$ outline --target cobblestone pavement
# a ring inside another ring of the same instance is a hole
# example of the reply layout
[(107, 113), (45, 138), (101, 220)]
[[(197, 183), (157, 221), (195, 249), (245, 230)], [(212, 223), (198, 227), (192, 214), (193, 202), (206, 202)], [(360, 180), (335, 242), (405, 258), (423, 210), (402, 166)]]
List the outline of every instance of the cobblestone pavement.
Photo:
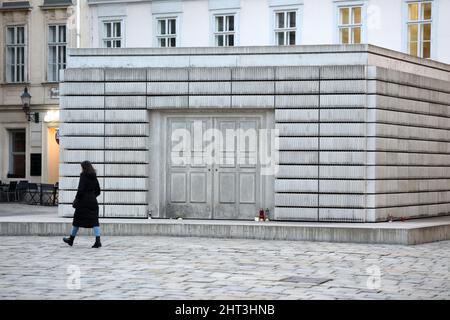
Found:
[[(157, 237), (103, 237), (103, 248), (92, 250), (93, 237), (77, 237), (73, 248), (61, 242), (61, 237), (0, 237), (0, 299), (450, 299), (450, 241), (413, 246), (352, 244), (313, 242), (270, 241), (192, 238)], [(321, 284), (309, 283), (317, 278), (330, 280)], [(306, 279), (283, 280), (289, 277), (301, 277)]]

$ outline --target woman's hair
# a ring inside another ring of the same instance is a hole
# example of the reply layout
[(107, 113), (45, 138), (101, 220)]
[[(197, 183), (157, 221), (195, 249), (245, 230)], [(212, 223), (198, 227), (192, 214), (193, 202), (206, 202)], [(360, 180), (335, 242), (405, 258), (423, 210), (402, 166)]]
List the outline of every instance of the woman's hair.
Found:
[(89, 175), (92, 175), (96, 176), (96, 172), (91, 163), (91, 162), (86, 160), (81, 163), (82, 171), (82, 173)]

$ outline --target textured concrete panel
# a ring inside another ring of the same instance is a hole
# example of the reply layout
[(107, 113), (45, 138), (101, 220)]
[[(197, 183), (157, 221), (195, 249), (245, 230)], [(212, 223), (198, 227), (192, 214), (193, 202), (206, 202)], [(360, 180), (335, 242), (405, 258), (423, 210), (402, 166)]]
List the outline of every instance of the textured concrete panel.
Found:
[(231, 98), (228, 94), (228, 96), (189, 96), (189, 108), (230, 108), (231, 104)]
[(318, 175), (319, 169), (317, 165), (281, 165), (280, 164), (278, 173), (276, 175), (277, 178), (318, 178)]
[(105, 83), (105, 94), (110, 95), (145, 95), (147, 92), (147, 84), (144, 82), (112, 82), (114, 83), (108, 82), (110, 83)]
[(183, 108), (188, 108), (189, 99), (188, 96), (153, 96), (147, 98), (147, 108), (152, 109), (162, 109)]
[(279, 149), (282, 150), (318, 150), (319, 139), (316, 137), (280, 137), (279, 140)]
[(317, 206), (318, 202), (318, 198), (317, 194), (302, 194), (286, 193), (288, 194), (282, 193), (275, 193), (275, 206), (294, 207), (310, 207)]
[(108, 151), (104, 151), (105, 155), (105, 161), (111, 163), (148, 163), (148, 151), (131, 151), (123, 150), (117, 151), (110, 151), (106, 150)]
[(125, 178), (105, 178), (104, 185), (104, 189), (107, 190), (147, 190), (148, 188), (148, 179), (146, 178), (127, 178), (123, 177)]
[(282, 179), (278, 179), (276, 180), (275, 181), (275, 192), (294, 192), (298, 193), (305, 192), (318, 192), (319, 188), (318, 186), (319, 184), (318, 180), (306, 180)]
[(147, 177), (148, 175), (148, 164), (124, 164), (120, 163), (122, 164), (105, 164), (105, 176), (110, 176), (137, 177)]
[(103, 95), (105, 92), (104, 87), (104, 83), (100, 83), (98, 82), (94, 83), (90, 82), (65, 82), (61, 83), (59, 87), (61, 96), (73, 95), (78, 96)]
[(231, 94), (231, 82), (225, 81), (221, 81), (223, 82), (190, 82), (189, 85), (189, 94), (192, 95), (212, 94), (215, 95), (227, 95)]
[(64, 81), (67, 82), (73, 81), (82, 82), (100, 81), (104, 81), (105, 78), (104, 73), (104, 69), (98, 68), (72, 68), (64, 70)]
[(148, 114), (147, 110), (134, 110), (131, 112), (128, 110), (116, 110), (110, 109), (112, 110), (107, 110), (105, 113), (105, 121), (112, 122), (147, 122), (148, 120)]
[(330, 221), (353, 222), (376, 222), (366, 219), (366, 209), (358, 209), (342, 208), (344, 209), (336, 208), (319, 208), (319, 213), (320, 221)]
[(143, 68), (106, 68), (105, 71), (105, 81), (134, 81), (132, 82), (141, 81), (146, 81), (147, 79), (147, 70)]
[(61, 96), (60, 99), (61, 109), (87, 109), (104, 108), (104, 96)]
[(190, 69), (189, 74), (189, 80), (192, 81), (212, 81), (231, 80), (231, 68), (222, 68), (213, 67), (209, 68), (194, 68)]
[(319, 81), (275, 81), (275, 90), (276, 94), (313, 94), (319, 92)]
[(367, 92), (366, 85), (366, 80), (322, 80), (320, 83), (320, 89), (321, 93), (365, 93)]
[(187, 81), (189, 78), (189, 69), (187, 68), (148, 68), (147, 71), (147, 81), (153, 81), (157, 82), (164, 81)]
[(144, 150), (148, 148), (148, 138), (146, 137), (105, 137), (105, 148), (108, 149), (142, 149)]
[(274, 109), (274, 96), (268, 95), (247, 95), (243, 96), (231, 96), (231, 108), (255, 108)]
[(232, 93), (235, 94), (274, 94), (275, 92), (275, 83), (272, 81), (240, 81), (236, 82), (236, 81), (232, 83)]
[(105, 125), (102, 123), (87, 123), (89, 124), (81, 123), (60, 123), (59, 130), (61, 136), (76, 136), (83, 135), (96, 136), (100, 136), (104, 135), (104, 129)]
[(365, 208), (365, 195), (360, 195), (338, 194), (320, 194), (319, 199), (319, 207), (333, 207), (354, 208)]
[[(320, 164), (357, 164), (362, 165), (366, 164), (367, 156), (366, 152), (346, 151), (320, 151)], [(322, 144), (321, 147), (322, 149)]]
[(352, 124), (346, 123), (320, 123), (320, 134), (324, 136), (366, 136), (366, 125), (363, 123), (356, 123)]
[(317, 108), (319, 105), (319, 95), (275, 95), (275, 107), (278, 108)]
[(326, 122), (362, 122), (366, 121), (366, 110), (362, 109), (324, 109), (320, 111), (320, 120)]
[(102, 137), (71, 137), (63, 136), (61, 137), (60, 138), (60, 146), (65, 149), (102, 149), (105, 147), (104, 138)]
[(319, 125), (316, 123), (276, 123), (275, 128), (279, 130), (279, 136), (317, 136), (319, 131)]
[(327, 150), (364, 150), (366, 146), (366, 138), (346, 137), (340, 137), (326, 138), (320, 137), (320, 149)]
[(321, 108), (358, 108), (362, 108), (366, 107), (367, 101), (366, 102), (367, 96), (363, 95), (359, 95), (337, 94), (339, 95), (333, 94), (329, 94), (320, 96), (320, 102)]
[(105, 203), (114, 204), (146, 204), (147, 202), (147, 192), (135, 191), (131, 192), (127, 191), (105, 191), (104, 193), (103, 191), (104, 197), (104, 201)]
[(324, 193), (365, 193), (365, 188), (366, 182), (363, 180), (320, 180), (319, 187), (319, 192)]
[(366, 179), (366, 166), (339, 166), (333, 165), (329, 166), (325, 165), (321, 165), (319, 169), (319, 175), (321, 179)]
[(426, 88), (447, 92), (450, 92), (449, 88), (450, 84), (449, 81), (446, 81), (429, 77), (424, 77), (423, 75), (403, 72), (392, 70), (385, 68), (378, 67), (374, 67), (371, 73), (371, 79), (375, 79), (390, 82), (407, 85), (415, 87)]
[(404, 98), (426, 101), (434, 103), (443, 104), (447, 104), (450, 100), (450, 93), (439, 92), (432, 90), (428, 89), (424, 89), (391, 83), (376, 81), (375, 87), (375, 91), (372, 89), (369, 93), (375, 93), (390, 96)]
[(105, 108), (108, 109), (112, 109), (116, 108), (121, 109), (146, 109), (147, 105), (145, 96), (106, 96), (105, 99)]
[(311, 66), (289, 66), (285, 67), (275, 67), (275, 80), (302, 80), (319, 79), (319, 67)]
[(132, 218), (147, 218), (148, 215), (147, 210), (147, 206), (145, 205), (105, 205), (104, 208), (104, 217), (109, 217)]
[(147, 94), (156, 96), (163, 95), (187, 95), (189, 92), (189, 82), (148, 82), (147, 85)]
[(274, 215), (276, 220), (288, 220), (313, 221), (317, 221), (318, 217), (318, 209), (316, 208), (293, 208), (279, 207), (275, 207), (274, 211)]
[(318, 163), (319, 153), (316, 151), (279, 151), (279, 163), (282, 164), (316, 164)]
[(275, 77), (275, 70), (274, 68), (262, 67), (240, 67), (238, 68), (233, 68), (232, 71), (232, 80), (273, 80)]
[(63, 122), (103, 122), (104, 120), (104, 110), (61, 110), (60, 113), (60, 121)]
[(346, 66), (322, 66), (320, 69), (320, 78), (323, 79), (365, 79), (367, 76), (367, 67), (362, 65), (348, 65)]
[(300, 110), (280, 109), (276, 109), (275, 112), (275, 120), (278, 122), (317, 122), (319, 118), (318, 116), (319, 116), (318, 110)]
[(149, 124), (145, 123), (108, 123), (104, 125), (105, 127), (105, 134), (108, 136), (149, 136)]
[(59, 154), (62, 162), (65, 162), (80, 163), (83, 161), (88, 160), (94, 163), (99, 162), (103, 162), (104, 160), (104, 151), (102, 150), (65, 150)]

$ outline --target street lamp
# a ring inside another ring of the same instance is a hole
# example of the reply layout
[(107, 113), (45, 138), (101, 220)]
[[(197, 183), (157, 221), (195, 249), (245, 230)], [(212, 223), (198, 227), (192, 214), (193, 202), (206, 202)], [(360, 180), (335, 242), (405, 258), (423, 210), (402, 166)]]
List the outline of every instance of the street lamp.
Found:
[(37, 124), (39, 121), (39, 113), (35, 112), (36, 113), (31, 113), (30, 110), (30, 104), (31, 96), (28, 92), (28, 88), (26, 87), (25, 87), (23, 92), (20, 97), (22, 102), (23, 107), (23, 111), (24, 111), (27, 117), (27, 120), (30, 121), (34, 120)]

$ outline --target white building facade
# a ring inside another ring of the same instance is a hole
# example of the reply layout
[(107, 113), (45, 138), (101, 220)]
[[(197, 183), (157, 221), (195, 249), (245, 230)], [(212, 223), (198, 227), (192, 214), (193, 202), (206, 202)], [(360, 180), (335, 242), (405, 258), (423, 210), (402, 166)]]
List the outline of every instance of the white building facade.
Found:
[(88, 0), (81, 3), (81, 47), (175, 47), (236, 46), (290, 45), (349, 44), (366, 43), (446, 63), (450, 63), (450, 0), (250, 0)]

